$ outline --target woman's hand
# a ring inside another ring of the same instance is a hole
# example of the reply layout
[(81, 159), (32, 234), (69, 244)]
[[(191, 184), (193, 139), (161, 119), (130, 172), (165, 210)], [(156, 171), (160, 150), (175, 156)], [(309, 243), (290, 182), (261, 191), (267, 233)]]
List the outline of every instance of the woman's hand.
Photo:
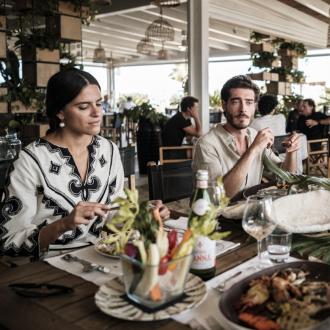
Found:
[(170, 212), (168, 208), (163, 204), (161, 200), (153, 200), (149, 202), (152, 204), (153, 204), (154, 207), (159, 209), (159, 212), (161, 217), (163, 221), (169, 218), (170, 214)]
[(93, 202), (79, 202), (68, 216), (62, 219), (64, 225), (66, 230), (74, 230), (78, 225), (83, 224), (87, 225), (93, 219), (97, 216), (99, 216), (103, 218), (107, 216), (108, 211), (111, 207), (109, 205)]

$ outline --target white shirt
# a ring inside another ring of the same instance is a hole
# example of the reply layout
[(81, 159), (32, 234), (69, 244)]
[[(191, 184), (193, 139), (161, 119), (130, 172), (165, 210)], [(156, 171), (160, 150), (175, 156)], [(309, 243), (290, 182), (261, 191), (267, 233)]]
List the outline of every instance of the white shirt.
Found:
[(250, 127), (251, 127), (258, 131), (265, 128), (270, 128), (274, 136), (278, 136), (285, 135), (286, 133), (286, 119), (284, 115), (282, 114), (277, 114), (275, 115), (267, 115), (257, 118), (256, 117), (250, 125)]

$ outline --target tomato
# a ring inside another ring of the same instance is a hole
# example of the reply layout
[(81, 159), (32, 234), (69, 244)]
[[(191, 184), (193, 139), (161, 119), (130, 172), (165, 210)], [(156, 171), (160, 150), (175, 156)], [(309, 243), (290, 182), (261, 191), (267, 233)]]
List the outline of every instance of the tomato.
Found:
[(173, 229), (169, 232), (168, 233), (169, 250), (169, 252), (173, 250), (175, 248), (177, 241), (177, 233), (175, 229)]
[(168, 267), (167, 263), (168, 263), (170, 259), (169, 256), (165, 255), (167, 256), (163, 256), (160, 260), (159, 265), (159, 275), (164, 275), (167, 271), (167, 267)]
[(136, 246), (135, 246), (131, 243), (127, 243), (125, 246), (124, 251), (126, 255), (132, 258), (136, 258), (137, 254), (138, 254), (138, 250)]

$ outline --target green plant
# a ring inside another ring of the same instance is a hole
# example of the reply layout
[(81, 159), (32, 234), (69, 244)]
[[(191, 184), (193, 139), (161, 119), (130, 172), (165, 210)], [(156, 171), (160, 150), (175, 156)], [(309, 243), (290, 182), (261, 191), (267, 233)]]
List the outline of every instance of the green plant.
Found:
[(252, 65), (255, 67), (264, 68), (268, 68), (272, 67), (273, 61), (275, 61), (277, 58), (274, 53), (268, 52), (261, 52), (259, 53), (254, 53), (252, 56)]
[(298, 57), (302, 57), (306, 56), (307, 52), (307, 50), (304, 44), (303, 43), (295, 42), (283, 42), (279, 44), (279, 49), (287, 49), (295, 52)]
[(7, 50), (7, 58), (6, 62), (0, 60), (0, 73), (5, 81), (2, 85), (3, 87), (7, 87), (8, 91), (7, 95), (2, 96), (2, 100), (9, 102), (21, 101), (24, 105), (28, 107), (34, 104), (39, 110), (43, 109), (45, 93), (45, 91), (36, 89), (27, 83), (24, 79), (20, 79), (19, 74), (19, 61), (17, 56), (15, 52), (11, 50)]
[(216, 108), (220, 108), (222, 104), (221, 101), (221, 94), (219, 90), (215, 90), (213, 94), (209, 95), (209, 103), (210, 107)]
[(26, 31), (17, 31), (16, 37), (19, 39), (14, 44), (16, 48), (19, 47), (26, 47), (30, 48), (34, 47), (44, 49), (51, 49), (49, 50), (59, 49), (60, 45), (59, 39), (57, 38), (53, 35), (44, 33), (45, 32), (37, 31), (32, 34), (29, 34), (28, 35)]
[(146, 102), (136, 106), (132, 109), (126, 112), (127, 117), (130, 119), (134, 122), (136, 122), (142, 117), (148, 120), (154, 125), (158, 125), (163, 126), (167, 120), (167, 118), (164, 114), (157, 112), (155, 108), (148, 102)]
[(326, 87), (325, 90), (325, 96), (321, 96), (320, 99), (322, 100), (319, 104), (318, 102), (318, 106), (330, 106), (330, 88), (328, 87)]
[(299, 100), (303, 99), (303, 96), (298, 94), (293, 93), (292, 95), (284, 95), (281, 100), (277, 112), (280, 113), (284, 114), (287, 118), (289, 112), (293, 109), (297, 102)]

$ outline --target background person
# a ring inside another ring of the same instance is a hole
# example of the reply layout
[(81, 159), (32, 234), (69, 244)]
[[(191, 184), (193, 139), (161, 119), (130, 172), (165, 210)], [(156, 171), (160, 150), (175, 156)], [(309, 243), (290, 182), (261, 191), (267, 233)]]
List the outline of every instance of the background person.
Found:
[[(297, 128), (301, 133), (306, 134), (307, 140), (311, 140), (325, 138), (327, 135), (327, 117), (324, 113), (320, 112), (316, 112), (316, 107), (315, 103), (313, 99), (304, 99), (303, 102), (301, 115), (298, 120)], [(325, 125), (321, 124), (321, 121), (326, 124)]]
[(111, 111), (111, 106), (109, 102), (109, 96), (106, 94), (105, 93), (102, 103), (102, 108), (104, 113), (110, 113)]
[[(190, 96), (186, 96), (181, 100), (180, 107), (181, 111), (179, 111), (167, 121), (163, 130), (162, 135), (162, 142), (163, 146), (178, 146), (182, 145), (183, 140), (187, 134), (188, 135), (196, 137), (200, 137), (202, 133), (201, 127), (201, 123), (199, 118), (199, 114), (198, 99), (194, 97)], [(194, 120), (194, 124), (192, 123), (191, 118)]]
[(302, 109), (303, 99), (299, 99), (296, 101), (295, 108), (291, 111), (289, 112), (287, 120), (286, 132), (289, 133), (291, 133), (297, 131), (297, 125), (299, 117), (301, 114), (302, 113)]
[(268, 127), (271, 131), (274, 136), (279, 136), (287, 134), (285, 130), (286, 124), (286, 117), (282, 114), (275, 114), (276, 108), (278, 104), (277, 96), (272, 95), (262, 95), (258, 102), (258, 111), (262, 117), (255, 118), (252, 122), (250, 126), (258, 131)]

